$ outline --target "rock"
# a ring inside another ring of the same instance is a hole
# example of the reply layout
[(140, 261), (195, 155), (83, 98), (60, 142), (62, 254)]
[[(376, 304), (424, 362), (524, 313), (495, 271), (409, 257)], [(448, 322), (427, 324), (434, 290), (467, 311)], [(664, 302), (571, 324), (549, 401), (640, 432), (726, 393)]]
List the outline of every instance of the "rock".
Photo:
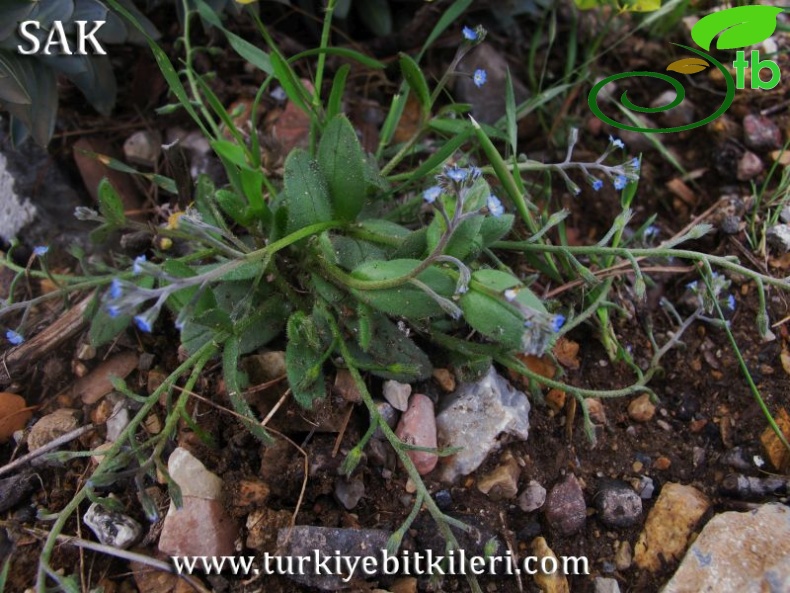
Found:
[(351, 373), (346, 369), (337, 369), (333, 387), (333, 391), (349, 403), (361, 403), (363, 400)]
[(544, 506), (544, 513), (550, 526), (564, 536), (570, 536), (582, 529), (586, 520), (586, 506), (581, 485), (575, 475), (569, 473), (564, 479), (553, 486), (546, 498)]
[(629, 569), (633, 561), (633, 554), (631, 546), (628, 541), (623, 541), (616, 547), (615, 554), (615, 563), (617, 570), (623, 571)]
[(182, 508), (178, 509), (171, 503), (165, 519), (158, 546), (159, 551), (166, 555), (213, 556), (233, 555), (235, 551), (234, 541), (238, 536), (238, 527), (228, 515), (221, 501), (184, 495)]
[(663, 488), (654, 506), (649, 513), (643, 530), (636, 543), (634, 559), (637, 566), (642, 569), (656, 572), (661, 569), (664, 563), (669, 563), (680, 557), (685, 550), (692, 531), (710, 506), (710, 502), (706, 496), (695, 488), (675, 483), (666, 483)]
[(522, 440), (526, 440), (529, 432), (528, 416), (530, 408), (529, 401), (524, 393), (515, 389), (491, 367), (485, 378), (473, 383), (462, 383), (451, 396), (436, 420), (440, 442), (443, 447), (463, 447), (458, 453), (441, 459), (441, 479), (446, 482), (454, 482), (459, 476), (466, 475), (477, 469), (491, 451), (499, 448), (498, 436), (502, 433), (511, 434)]
[[(680, 127), (692, 123), (696, 120), (695, 113), (695, 105), (685, 97), (682, 102), (672, 109), (662, 112), (660, 116), (663, 126), (668, 127)], [(677, 93), (673, 90), (666, 90), (649, 105), (653, 108), (662, 107), (669, 104), (676, 99)]]
[(365, 488), (362, 476), (358, 475), (351, 479), (347, 479), (343, 477), (339, 477), (335, 479), (335, 486), (334, 493), (336, 497), (347, 510), (353, 509), (365, 493)]
[(652, 497), (655, 490), (655, 486), (652, 478), (643, 475), (640, 479), (637, 489), (641, 499), (648, 500)]
[(259, 354), (256, 354), (245, 357), (242, 363), (245, 370), (249, 373), (250, 381), (254, 384), (263, 384), (286, 376), (285, 352), (281, 351), (272, 351)]
[(518, 504), (520, 509), (525, 512), (530, 512), (541, 508), (545, 502), (547, 494), (546, 489), (538, 482), (534, 480), (530, 480), (525, 490), (518, 496)]
[(650, 394), (646, 393), (629, 402), (628, 410), (628, 414), (631, 419), (638, 422), (647, 422), (654, 416), (656, 407), (650, 400)]
[(127, 161), (131, 163), (153, 168), (161, 155), (162, 149), (162, 138), (158, 131), (141, 130), (132, 134), (124, 143), (123, 148), (124, 155)]
[(596, 398), (584, 398), (584, 404), (587, 408), (590, 417), (592, 421), (598, 424), (605, 425), (607, 424), (607, 420), (604, 406), (600, 399)]
[(779, 251), (780, 254), (790, 252), (790, 225), (786, 224), (776, 224), (770, 227), (769, 227), (766, 233), (766, 238), (773, 248)]
[(27, 438), (28, 450), (33, 451), (40, 448), (59, 437), (78, 428), (79, 424), (78, 415), (78, 411), (73, 409), (61, 408), (52, 413), (45, 416), (38, 420), (31, 428)]
[(510, 452), (506, 452), (503, 456), (501, 463), (491, 472), (480, 478), (477, 486), (480, 491), (487, 495), (493, 500), (511, 499), (515, 497), (518, 491), (518, 480), (520, 475), (521, 469), (517, 461)]
[(269, 486), (266, 482), (256, 479), (244, 478), (232, 485), (232, 494), (229, 495), (229, 501), (235, 511), (239, 514), (245, 514), (264, 506), (270, 495), (271, 490)]
[(107, 509), (96, 503), (92, 503), (83, 517), (84, 523), (88, 525), (101, 543), (115, 548), (126, 549), (135, 543), (142, 533), (142, 527), (137, 521), (121, 513)]
[[(484, 69), (487, 74), (487, 81), (481, 88), (477, 87), (470, 76), (460, 75), (456, 76), (455, 97), (460, 103), (468, 103), (472, 105), (472, 116), (478, 121), (483, 123), (492, 124), (505, 115), (505, 93), (506, 75), (508, 67), (506, 58), (496, 50), (492, 44), (483, 43), (470, 52), (461, 62), (458, 71), (471, 74), (478, 69)], [(530, 93), (526, 86), (511, 72), (515, 99), (517, 105), (526, 100)]]
[(204, 465), (187, 450), (181, 447), (177, 447), (170, 456), (168, 460), (168, 471), (173, 480), (179, 485), (182, 495), (207, 499), (216, 500), (221, 499), (223, 483), (221, 479), (213, 473), (206, 469)]
[[(407, 410), (402, 416), (395, 432), (398, 437), (406, 443), (423, 447), (437, 448), (437, 436), (436, 419), (434, 415), (434, 405), (430, 398), (422, 394), (417, 393), (412, 396)], [(430, 472), (437, 466), (438, 456), (434, 453), (410, 450), (406, 452), (422, 476)]]
[(745, 144), (750, 148), (754, 150), (774, 150), (780, 148), (782, 144), (782, 136), (779, 128), (770, 118), (763, 116), (750, 114), (746, 116), (743, 121), (744, 136)]
[(4, 443), (10, 440), (15, 431), (24, 429), (27, 423), (32, 417), (32, 410), (21, 396), (12, 393), (0, 392), (0, 443)]
[(739, 181), (747, 181), (752, 179), (758, 175), (764, 170), (764, 166), (761, 160), (757, 155), (750, 151), (746, 151), (741, 157), (738, 163), (736, 176)]
[(404, 412), (407, 410), (410, 396), (412, 392), (412, 388), (411, 385), (402, 383), (392, 380), (386, 380), (383, 385), (383, 397), (391, 404), (394, 409)]
[(275, 511), (264, 506), (263, 508), (252, 511), (248, 516), (246, 521), (247, 537), (245, 544), (249, 548), (257, 550), (260, 553), (269, 552), (270, 554), (276, 551), (277, 534), (279, 529), (286, 528), (291, 522), (292, 512), (285, 510)]
[[(280, 556), (287, 560), (299, 556), (321, 559), (326, 556), (359, 556), (372, 555), (381, 560), (380, 550), (386, 549), (389, 532), (383, 530), (367, 529), (347, 529), (312, 526), (296, 526), (292, 528), (279, 528), (277, 539), (277, 548)], [(349, 575), (350, 569), (344, 566), (343, 575), (336, 574), (327, 574), (323, 570), (320, 575), (311, 562), (305, 565), (305, 569), (301, 575), (295, 563), (292, 570), (288, 570), (287, 578), (303, 585), (329, 590), (347, 589), (357, 579), (373, 578), (375, 574), (365, 574), (358, 564), (354, 572)], [(383, 563), (378, 562), (376, 568), (380, 570)], [(352, 581), (347, 580), (352, 575)]]
[(115, 403), (111, 414), (106, 422), (106, 428), (107, 432), (106, 437), (108, 441), (115, 442), (129, 423), (130, 419), (128, 405), (128, 401), (124, 399)]
[[(771, 427), (767, 427), (761, 435), (760, 440), (766, 455), (774, 468), (781, 472), (787, 472), (790, 468), (790, 454), (787, 450), (782, 442)], [(786, 439), (790, 439), (790, 415), (785, 408), (780, 408), (774, 417), (777, 426)]]
[[(561, 570), (557, 570), (549, 574), (538, 571), (533, 576), (534, 581), (543, 593), (570, 593), (569, 585), (566, 577)], [(545, 558), (553, 558), (555, 562), (547, 562), (547, 566), (561, 566), (555, 554), (549, 547), (545, 539), (539, 536), (534, 539), (531, 544), (531, 553), (538, 559), (536, 565), (541, 567), (541, 560)]]
[(604, 525), (613, 528), (625, 528), (633, 526), (640, 522), (642, 513), (642, 498), (630, 487), (621, 481), (614, 481), (607, 484), (599, 490), (595, 497), (595, 502), (599, 518)]
[(662, 593), (677, 593), (689, 591), (736, 591), (740, 593), (783, 592), (790, 591), (790, 508), (780, 504), (766, 504), (751, 512), (727, 512), (717, 515), (707, 523), (686, 554), (674, 575), (664, 588)]
[[(392, 405), (385, 401), (374, 401), (379, 414), (386, 423), (391, 429), (395, 428), (398, 418), (398, 413)], [(373, 435), (373, 439), (385, 440), (386, 438), (380, 427), (377, 428)]]
[(432, 376), (441, 389), (446, 393), (452, 393), (456, 388), (456, 383), (455, 376), (447, 368), (437, 368), (433, 370)]
[(445, 489), (439, 491), (434, 494), (434, 499), (437, 505), (440, 510), (445, 511), (449, 510), (453, 503), (451, 492)]
[(29, 471), (15, 474), (9, 477), (0, 480), (0, 512), (5, 512), (24, 500), (29, 502), (29, 496), (40, 484), (38, 477), (32, 472)]
[(594, 582), (594, 593), (620, 593), (619, 585), (617, 580), (612, 578), (595, 577)]

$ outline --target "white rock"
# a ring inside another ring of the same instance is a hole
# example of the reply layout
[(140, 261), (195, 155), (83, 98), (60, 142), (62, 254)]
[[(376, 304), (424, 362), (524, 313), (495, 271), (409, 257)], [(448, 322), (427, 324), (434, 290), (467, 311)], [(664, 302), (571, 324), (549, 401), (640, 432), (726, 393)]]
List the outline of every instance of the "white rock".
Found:
[(142, 527), (137, 521), (123, 514), (109, 510), (96, 503), (92, 503), (83, 517), (84, 523), (88, 525), (101, 543), (116, 548), (125, 549), (131, 546), (140, 536), (142, 532)]
[(207, 470), (205, 466), (186, 449), (179, 447), (173, 451), (168, 460), (168, 471), (173, 480), (178, 484), (184, 497), (193, 497), (211, 500), (221, 499), (223, 482), (218, 476)]
[(411, 385), (402, 383), (392, 380), (388, 380), (384, 382), (383, 389), (383, 396), (395, 409), (404, 412), (408, 407), (409, 398), (412, 392), (412, 388)]
[(123, 148), (124, 154), (127, 160), (133, 163), (151, 167), (155, 165), (161, 154), (161, 148), (162, 140), (161, 136), (158, 132), (145, 130), (141, 130), (128, 137), (124, 144)]

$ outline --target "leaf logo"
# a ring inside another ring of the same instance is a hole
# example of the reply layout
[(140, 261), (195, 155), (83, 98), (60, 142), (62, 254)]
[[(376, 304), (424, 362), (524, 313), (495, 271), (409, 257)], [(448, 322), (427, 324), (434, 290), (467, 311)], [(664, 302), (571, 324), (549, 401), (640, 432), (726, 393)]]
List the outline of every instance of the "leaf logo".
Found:
[(710, 65), (705, 59), (692, 57), (678, 60), (671, 63), (666, 69), (668, 71), (672, 71), (684, 74), (692, 74), (700, 72), (710, 66)]
[(778, 7), (758, 5), (736, 7), (713, 13), (701, 19), (693, 28), (691, 34), (693, 41), (708, 52), (715, 37), (721, 32), (716, 44), (716, 48), (721, 50), (741, 48), (760, 43), (772, 35), (777, 25), (776, 16), (784, 10)]

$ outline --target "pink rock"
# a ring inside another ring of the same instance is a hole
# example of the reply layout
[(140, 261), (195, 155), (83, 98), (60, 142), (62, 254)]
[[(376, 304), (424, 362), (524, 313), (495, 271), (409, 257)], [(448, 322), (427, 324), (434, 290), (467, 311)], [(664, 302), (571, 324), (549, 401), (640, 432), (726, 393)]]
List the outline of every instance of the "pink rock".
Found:
[(167, 555), (212, 556), (226, 556), (235, 554), (234, 542), (239, 534), (238, 527), (233, 519), (228, 515), (220, 501), (184, 495), (182, 508), (177, 510), (172, 502), (166, 516), (158, 547), (161, 552)]
[[(423, 394), (415, 394), (410, 398), (408, 408), (401, 418), (396, 430), (396, 435), (406, 443), (423, 447), (437, 448), (437, 438), (436, 423), (434, 413), (434, 406), (432, 400)], [(434, 469), (438, 461), (438, 454), (419, 451), (408, 451), (409, 456), (421, 475), (425, 475)]]

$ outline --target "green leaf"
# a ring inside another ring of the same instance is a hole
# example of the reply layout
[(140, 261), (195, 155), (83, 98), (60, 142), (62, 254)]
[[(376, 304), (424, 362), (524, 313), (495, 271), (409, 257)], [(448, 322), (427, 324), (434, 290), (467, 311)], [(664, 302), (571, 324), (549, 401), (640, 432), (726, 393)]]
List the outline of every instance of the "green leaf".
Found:
[(382, 70), (386, 68), (386, 64), (357, 51), (352, 49), (340, 47), (328, 47), (322, 48), (319, 47), (301, 52), (288, 59), (289, 63), (293, 63), (304, 58), (324, 54), (331, 56), (338, 56), (356, 61), (370, 69), (378, 70)]
[[(371, 290), (350, 289), (356, 298), (374, 308), (390, 315), (399, 316), (414, 320), (442, 316), (446, 314), (439, 304), (419, 288), (410, 283), (406, 283), (395, 288)], [(352, 276), (360, 280), (377, 281), (399, 278), (413, 271), (422, 262), (418, 260), (404, 259), (369, 262), (361, 265), (352, 272)], [(449, 298), (454, 294), (455, 281), (437, 267), (430, 267), (418, 275), (417, 279), (428, 286), (442, 297)]]
[(424, 114), (429, 114), (432, 106), (430, 92), (424, 76), (418, 64), (411, 57), (404, 53), (400, 53), (400, 58), (399, 58), (401, 70), (404, 77), (410, 88), (414, 91), (423, 110)]
[(758, 6), (742, 6), (727, 9), (707, 15), (698, 21), (690, 33), (695, 43), (706, 50), (710, 50), (711, 43), (717, 34), (721, 33), (715, 47), (720, 50), (741, 48), (760, 43), (772, 35), (776, 28), (778, 14), (784, 12), (782, 8), (771, 6), (756, 5)]
[(506, 113), (506, 128), (509, 145), (511, 150), (511, 154), (517, 155), (517, 141), (518, 133), (517, 129), (516, 106), (513, 83), (509, 68), (507, 68), (506, 73), (505, 101)]
[(122, 200), (108, 179), (105, 176), (100, 182), (98, 188), (98, 198), (100, 211), (107, 221), (109, 225), (116, 227), (120, 227), (124, 225), (126, 220)]
[(275, 75), (289, 99), (306, 114), (311, 114), (312, 111), (309, 105), (310, 95), (302, 82), (297, 76), (286, 60), (275, 51), (270, 56)]
[(226, 159), (232, 163), (242, 168), (249, 168), (249, 164), (247, 160), (247, 154), (244, 148), (233, 142), (225, 140), (214, 140), (210, 142), (212, 148), (217, 154), (217, 155)]
[(341, 235), (336, 235), (331, 237), (331, 244), (335, 257), (334, 263), (347, 270), (352, 270), (366, 262), (384, 260), (387, 256), (386, 251), (377, 245), (370, 242)]
[(334, 77), (332, 87), (327, 105), (326, 114), (327, 119), (331, 120), (341, 112), (341, 105), (345, 89), (347, 77), (350, 71), (350, 65), (344, 63), (338, 70)]
[(246, 201), (234, 191), (230, 190), (223, 189), (216, 191), (216, 199), (219, 206), (226, 215), (235, 222), (243, 226), (247, 226), (252, 222), (253, 218)]
[(295, 312), (289, 319), (287, 325), (286, 368), (289, 384), (295, 399), (303, 407), (308, 409), (312, 407), (314, 401), (322, 399), (326, 396), (326, 389), (323, 365), (331, 351), (323, 350), (318, 336), (319, 332), (314, 319), (303, 312)]
[(488, 216), (484, 218), (483, 222), (480, 228), (480, 233), (483, 248), (489, 247), (494, 243), (509, 233), (513, 225), (515, 218), (513, 214), (507, 213), (499, 217)]
[(379, 145), (377, 151), (377, 157), (380, 157), (383, 150), (391, 141), (400, 121), (408, 99), (408, 89), (404, 92), (397, 93), (393, 96), (391, 104), (381, 130)]
[[(425, 52), (441, 34), (467, 10), (472, 3), (472, 0), (456, 0), (447, 9), (436, 24), (426, 40), (418, 56), (418, 61)], [(462, 41), (459, 38), (459, 43)]]
[(314, 223), (332, 220), (333, 214), (327, 183), (317, 162), (311, 158), (307, 152), (301, 149), (294, 149), (286, 159), (284, 175), (285, 193), (284, 203), (288, 212), (288, 233), (293, 232)]
[[(481, 226), (485, 217), (481, 215), (474, 215), (463, 221), (454, 232), (444, 249), (443, 253), (457, 258), (463, 260), (473, 251), (477, 242), (478, 251), (481, 246), (480, 241), (475, 241), (478, 237)], [(444, 234), (446, 227), (446, 223), (441, 216), (435, 216), (428, 228), (427, 239), (429, 251), (433, 251)]]
[(243, 418), (246, 428), (264, 444), (271, 444), (272, 440), (264, 428), (260, 425), (243, 394), (243, 384), (245, 377), (238, 367), (240, 352), (239, 337), (232, 337), (225, 342), (223, 352), (223, 377), (225, 381), (229, 398), (235, 411)]
[(334, 210), (341, 220), (354, 221), (364, 205), (367, 191), (365, 179), (365, 156), (353, 127), (346, 117), (342, 114), (333, 118), (325, 128), (318, 147), (318, 162), (327, 181)]

